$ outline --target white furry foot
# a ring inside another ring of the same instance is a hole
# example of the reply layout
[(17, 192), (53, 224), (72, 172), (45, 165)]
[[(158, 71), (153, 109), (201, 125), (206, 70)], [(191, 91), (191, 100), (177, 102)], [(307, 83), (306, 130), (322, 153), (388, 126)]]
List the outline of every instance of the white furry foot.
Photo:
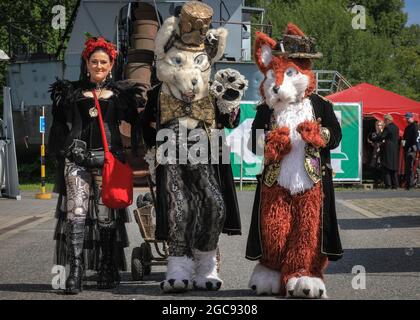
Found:
[(259, 295), (275, 295), (279, 294), (280, 290), (280, 272), (268, 268), (264, 266), (259, 262), (255, 267), (252, 275), (249, 282), (249, 287), (253, 290)]
[(289, 279), (286, 285), (286, 293), (287, 293), (286, 297), (291, 298), (300, 298), (319, 299), (319, 298), (323, 299), (328, 298), (326, 288), (323, 280), (319, 278), (315, 277), (304, 276), (297, 278), (296, 277)]
[(194, 269), (194, 261), (186, 256), (177, 257), (175, 256), (168, 257), (168, 261), (166, 279), (160, 283), (161, 290), (165, 293), (178, 293), (187, 291), (192, 289), (192, 281)]
[(217, 269), (217, 265), (216, 250), (205, 252), (196, 250), (194, 251), (195, 271), (195, 278), (193, 284), (195, 289), (200, 290), (204, 290), (215, 291), (220, 289), (223, 282), (218, 275)]

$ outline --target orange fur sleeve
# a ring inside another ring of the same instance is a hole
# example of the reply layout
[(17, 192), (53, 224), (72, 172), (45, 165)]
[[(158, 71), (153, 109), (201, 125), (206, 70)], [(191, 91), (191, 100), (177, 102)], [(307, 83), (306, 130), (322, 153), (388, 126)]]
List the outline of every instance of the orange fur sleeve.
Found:
[(281, 128), (277, 128), (268, 133), (267, 142), (265, 148), (265, 159), (266, 163), (270, 163), (282, 161), (280, 160), (291, 151), (291, 141), (289, 136), (290, 132), (286, 126)]
[(324, 147), (326, 146), (325, 142), (321, 135), (321, 131), (320, 126), (318, 122), (310, 121), (305, 121), (301, 123), (300, 123), (297, 128), (296, 130), (301, 134), (303, 140), (317, 148)]

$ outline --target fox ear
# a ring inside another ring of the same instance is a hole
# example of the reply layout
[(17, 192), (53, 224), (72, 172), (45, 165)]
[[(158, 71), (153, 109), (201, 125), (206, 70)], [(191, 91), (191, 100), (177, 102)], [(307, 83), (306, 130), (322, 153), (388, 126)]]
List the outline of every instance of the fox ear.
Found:
[(305, 36), (304, 32), (297, 26), (296, 25), (292, 23), (288, 23), (287, 28), (286, 26), (285, 34), (289, 35), (304, 36)]
[(272, 59), (272, 51), (276, 45), (276, 41), (265, 34), (261, 32), (257, 32), (256, 35), (254, 55), (255, 61), (257, 65), (261, 72), (265, 73)]

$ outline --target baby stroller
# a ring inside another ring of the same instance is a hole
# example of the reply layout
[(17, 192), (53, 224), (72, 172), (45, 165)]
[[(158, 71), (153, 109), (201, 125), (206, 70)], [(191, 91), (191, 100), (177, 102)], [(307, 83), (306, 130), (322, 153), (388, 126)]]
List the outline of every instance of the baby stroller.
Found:
[(139, 195), (136, 202), (137, 208), (132, 212), (139, 227), (140, 232), (144, 242), (141, 243), (140, 247), (133, 247), (131, 259), (131, 268), (132, 280), (137, 281), (142, 280), (144, 276), (151, 274), (152, 266), (165, 265), (167, 264), (168, 248), (165, 241), (159, 241), (155, 239), (156, 218), (155, 213), (155, 207), (156, 199), (152, 181), (148, 171), (134, 171), (134, 175), (137, 177), (147, 177), (148, 184), (150, 189), (150, 193), (142, 194)]

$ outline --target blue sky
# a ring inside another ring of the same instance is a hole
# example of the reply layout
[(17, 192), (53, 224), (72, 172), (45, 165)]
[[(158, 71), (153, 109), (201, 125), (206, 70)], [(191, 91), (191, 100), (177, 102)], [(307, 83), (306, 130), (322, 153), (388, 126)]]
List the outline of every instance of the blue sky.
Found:
[(408, 25), (415, 24), (420, 24), (420, 0), (405, 0), (406, 6), (404, 11), (408, 13)]

